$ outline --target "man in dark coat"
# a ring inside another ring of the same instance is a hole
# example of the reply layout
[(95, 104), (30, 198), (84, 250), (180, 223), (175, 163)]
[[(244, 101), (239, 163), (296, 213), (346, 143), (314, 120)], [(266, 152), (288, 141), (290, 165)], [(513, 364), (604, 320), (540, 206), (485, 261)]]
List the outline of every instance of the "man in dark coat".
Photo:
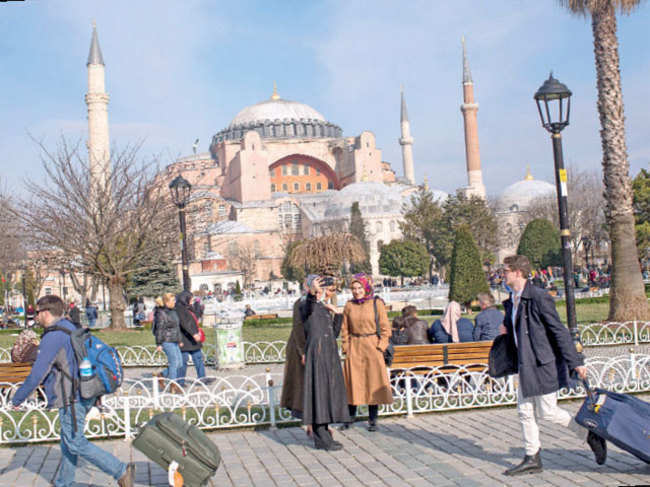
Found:
[(586, 430), (576, 423), (569, 413), (557, 406), (557, 390), (568, 385), (568, 371), (572, 370), (583, 380), (588, 374), (581, 357), (577, 352), (567, 328), (561, 323), (551, 296), (545, 291), (527, 282), (531, 269), (529, 261), (525, 256), (515, 255), (504, 259), (505, 282), (512, 290), (510, 298), (504, 301), (505, 317), (503, 331), (508, 334), (509, 349), (518, 355), (516, 361), (519, 374), (517, 407), (525, 444), (525, 458), (519, 465), (505, 471), (505, 475), (511, 476), (542, 471), (541, 448), (536, 417), (567, 427), (583, 440), (587, 438), (599, 464), (604, 463), (606, 456), (606, 442), (590, 432), (587, 437)]

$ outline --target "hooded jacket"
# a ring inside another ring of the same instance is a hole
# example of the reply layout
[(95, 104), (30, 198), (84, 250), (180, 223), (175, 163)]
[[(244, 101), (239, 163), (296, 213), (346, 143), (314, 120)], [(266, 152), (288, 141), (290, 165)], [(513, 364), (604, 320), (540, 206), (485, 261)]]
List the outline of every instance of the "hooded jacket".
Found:
[(190, 352), (198, 350), (202, 348), (202, 344), (194, 340), (193, 335), (198, 334), (198, 327), (196, 318), (191, 307), (192, 294), (188, 291), (183, 291), (176, 296), (176, 305), (175, 309), (178, 314), (180, 322), (180, 327), (182, 343), (183, 343), (182, 352)]

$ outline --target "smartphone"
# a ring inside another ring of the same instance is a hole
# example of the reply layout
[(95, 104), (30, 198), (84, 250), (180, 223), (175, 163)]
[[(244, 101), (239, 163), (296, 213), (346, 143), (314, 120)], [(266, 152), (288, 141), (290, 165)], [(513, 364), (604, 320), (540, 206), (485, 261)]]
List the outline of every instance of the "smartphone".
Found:
[(323, 287), (327, 287), (335, 285), (334, 284), (334, 278), (331, 276), (324, 276), (321, 280), (321, 284)]

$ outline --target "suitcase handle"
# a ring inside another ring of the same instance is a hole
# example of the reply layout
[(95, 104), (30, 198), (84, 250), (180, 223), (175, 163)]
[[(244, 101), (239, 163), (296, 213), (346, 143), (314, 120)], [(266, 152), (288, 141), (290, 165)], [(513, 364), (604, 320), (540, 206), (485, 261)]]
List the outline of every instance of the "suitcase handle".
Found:
[(587, 395), (589, 399), (593, 402), (595, 402), (597, 398), (596, 399), (596, 394), (591, 388), (587, 379), (586, 378), (581, 380), (582, 383), (585, 389)]

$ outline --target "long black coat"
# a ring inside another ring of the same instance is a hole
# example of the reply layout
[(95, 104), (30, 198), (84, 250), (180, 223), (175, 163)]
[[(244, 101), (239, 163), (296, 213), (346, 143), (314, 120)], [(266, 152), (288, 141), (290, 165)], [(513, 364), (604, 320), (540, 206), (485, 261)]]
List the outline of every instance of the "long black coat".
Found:
[(321, 303), (314, 300), (310, 294), (307, 299), (307, 318), (304, 324), (306, 338), (304, 388), (303, 419), (303, 424), (326, 424), (350, 421), (346, 391), (336, 339), (341, 330), (342, 315), (338, 314), (333, 318), (329, 311)]
[(196, 319), (193, 314), (190, 302), (192, 297), (191, 293), (187, 291), (183, 291), (177, 295), (175, 309), (178, 314), (181, 336), (181, 338), (183, 345), (181, 349), (182, 352), (190, 352), (202, 349), (202, 343), (195, 341), (193, 335), (198, 334), (198, 328)]
[[(568, 385), (568, 371), (583, 364), (583, 360), (576, 350), (567, 327), (561, 323), (552, 298), (545, 290), (536, 287), (528, 282), (522, 292), (514, 326), (512, 322), (512, 313), (513, 303), (511, 297), (503, 302), (505, 314), (504, 324), (510, 341), (508, 350), (516, 350), (520, 385), (524, 398), (551, 393)], [(517, 347), (515, 345), (513, 332), (517, 334)]]

